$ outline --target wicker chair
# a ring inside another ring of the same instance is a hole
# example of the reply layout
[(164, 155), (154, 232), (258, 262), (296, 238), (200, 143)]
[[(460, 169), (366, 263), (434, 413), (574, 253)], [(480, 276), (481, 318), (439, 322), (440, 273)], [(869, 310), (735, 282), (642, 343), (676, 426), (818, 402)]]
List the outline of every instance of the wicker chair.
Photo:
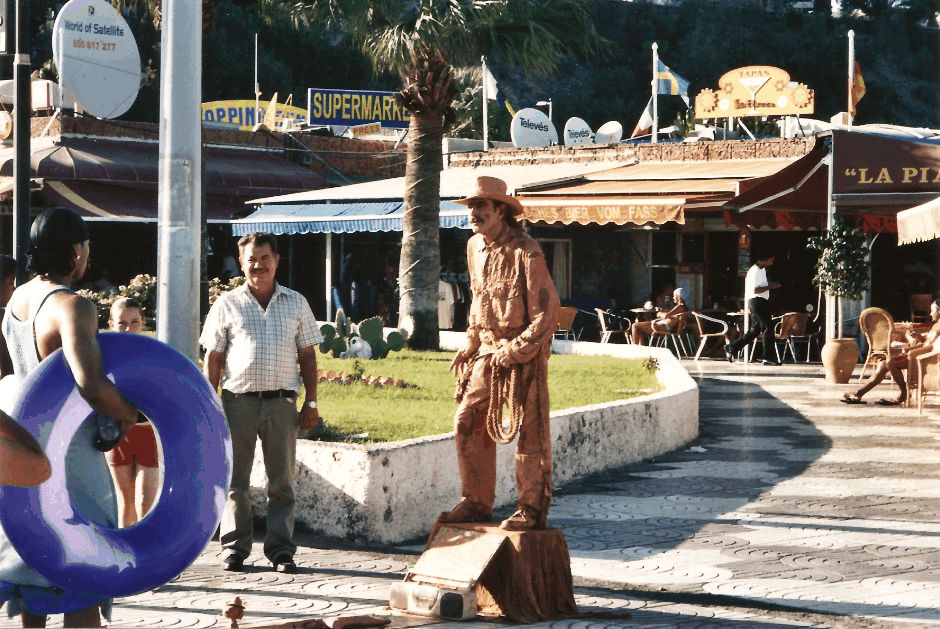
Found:
[(574, 328), (574, 322), (578, 312), (577, 307), (561, 307), (558, 326), (554, 334), (555, 338), (561, 335), (563, 339), (568, 340), (569, 336), (578, 341), (578, 336)]
[(922, 415), (925, 396), (927, 392), (940, 392), (940, 350), (931, 345), (911, 350), (908, 355), (908, 367), (907, 398), (906, 402), (909, 406), (915, 397), (918, 401), (918, 412)]
[(775, 330), (775, 336), (778, 356), (780, 343), (784, 346), (781, 362), (785, 362), (788, 349), (795, 363), (799, 362), (796, 356), (796, 342), (806, 343), (807, 358), (806, 362), (809, 363), (811, 342), (815, 340), (815, 336), (806, 334), (806, 329), (808, 318), (808, 313), (789, 312), (783, 315)]
[(884, 309), (871, 307), (864, 310), (859, 317), (859, 325), (866, 338), (868, 345), (868, 354), (859, 377), (859, 382), (863, 381), (865, 371), (870, 365), (874, 367), (875, 360), (889, 360), (901, 352), (897, 349), (892, 348), (892, 341), (894, 325), (893, 317)]
[(930, 322), (930, 311), (933, 298), (932, 294), (911, 294), (909, 299), (910, 305), (910, 321), (913, 323), (926, 322)]

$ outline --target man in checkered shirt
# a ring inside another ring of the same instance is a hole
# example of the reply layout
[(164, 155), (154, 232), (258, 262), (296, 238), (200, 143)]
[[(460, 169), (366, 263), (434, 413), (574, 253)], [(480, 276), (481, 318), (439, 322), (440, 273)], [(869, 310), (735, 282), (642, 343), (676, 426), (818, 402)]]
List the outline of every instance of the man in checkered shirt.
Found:
[[(233, 450), (233, 477), (220, 528), (220, 539), (225, 555), (223, 569), (239, 572), (250, 553), (253, 539), (253, 520), (248, 493), (256, 440), (260, 436), (267, 479), (267, 515), (264, 553), (278, 572), (292, 573), (297, 570), (292, 558), (297, 548), (292, 540), (295, 506), (292, 482), (298, 429), (306, 430), (322, 426), (317, 409), (317, 345), (323, 341), (318, 325), (303, 295), (279, 285), (274, 279), (279, 259), (275, 237), (268, 233), (251, 233), (239, 239), (239, 261), (247, 281), (244, 285), (220, 296), (209, 313), (199, 342), (207, 349), (203, 371), (214, 388), (222, 383), (221, 398), (232, 436)], [(298, 415), (296, 400), (302, 381), (305, 391), (305, 401)]]

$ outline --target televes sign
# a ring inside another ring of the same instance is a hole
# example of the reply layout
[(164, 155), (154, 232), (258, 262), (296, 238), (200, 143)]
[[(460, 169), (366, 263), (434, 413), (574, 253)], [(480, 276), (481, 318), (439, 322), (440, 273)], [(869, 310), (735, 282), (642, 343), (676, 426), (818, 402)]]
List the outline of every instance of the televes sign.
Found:
[(384, 127), (407, 129), (410, 122), (410, 113), (395, 103), (395, 92), (354, 91), (321, 89), (309, 88), (308, 93), (308, 124), (315, 125), (355, 126), (378, 122)]

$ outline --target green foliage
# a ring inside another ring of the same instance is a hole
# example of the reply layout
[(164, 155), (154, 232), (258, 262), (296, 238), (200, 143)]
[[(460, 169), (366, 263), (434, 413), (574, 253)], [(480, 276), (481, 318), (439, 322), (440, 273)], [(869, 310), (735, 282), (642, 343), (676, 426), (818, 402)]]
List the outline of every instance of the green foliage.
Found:
[(126, 286), (120, 286), (118, 290), (121, 295), (125, 297), (132, 298), (139, 302), (143, 307), (145, 316), (153, 317), (156, 311), (157, 289), (157, 278), (146, 274), (140, 274), (132, 279), (130, 283)]
[[(340, 440), (352, 435), (368, 434), (364, 441), (377, 442), (395, 441), (451, 432), (456, 405), (453, 399), (454, 378), (447, 369), (454, 355), (448, 352), (420, 352), (405, 350), (390, 357), (369, 371), (370, 375), (402, 379), (412, 386), (401, 389), (394, 387), (380, 388), (323, 383), (318, 385), (320, 403), (329, 428), (324, 439)], [(662, 390), (655, 376), (640, 360), (625, 360), (609, 357), (553, 356), (549, 362), (548, 381), (551, 411), (632, 398)], [(348, 370), (349, 363), (322, 357), (319, 367), (325, 370)], [(353, 370), (357, 370), (357, 363), (353, 362)]]
[(128, 285), (119, 287), (117, 294), (108, 294), (88, 289), (82, 289), (76, 292), (96, 303), (99, 325), (99, 329), (107, 329), (109, 325), (110, 309), (114, 302), (123, 297), (134, 299), (142, 305), (146, 329), (154, 329), (154, 317), (156, 309), (157, 287), (157, 278), (146, 274), (141, 274), (132, 279)]
[(214, 278), (209, 281), (209, 302), (211, 307), (222, 294), (244, 284), (247, 279), (243, 276), (235, 276), (225, 283), (221, 282), (220, 278)]
[(809, 238), (807, 249), (820, 252), (819, 260), (815, 266), (816, 274), (813, 280), (814, 285), (822, 288), (827, 294), (852, 300), (860, 299), (869, 282), (868, 262), (866, 258), (868, 254), (868, 244), (865, 235), (855, 227), (851, 220), (844, 215), (835, 214), (833, 228), (821, 236)]

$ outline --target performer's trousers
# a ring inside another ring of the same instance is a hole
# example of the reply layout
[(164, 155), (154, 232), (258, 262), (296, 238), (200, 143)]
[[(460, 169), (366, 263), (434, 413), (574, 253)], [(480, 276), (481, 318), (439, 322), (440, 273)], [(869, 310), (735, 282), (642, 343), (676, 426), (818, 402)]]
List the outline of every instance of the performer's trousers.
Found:
[[(547, 353), (521, 365), (519, 384), (525, 392), (524, 418), (518, 439), (516, 454), (516, 475), (519, 507), (527, 506), (539, 514), (543, 524), (551, 503), (552, 479), (551, 446), (547, 384)], [(455, 436), (461, 479), (463, 498), (491, 511), (495, 501), (496, 471), (496, 445), (488, 436), (484, 422), (489, 408), (491, 369), (489, 359), (481, 359), (473, 363), (473, 371), (463, 398), (455, 415)], [(504, 418), (509, 412), (508, 407), (504, 407)]]

